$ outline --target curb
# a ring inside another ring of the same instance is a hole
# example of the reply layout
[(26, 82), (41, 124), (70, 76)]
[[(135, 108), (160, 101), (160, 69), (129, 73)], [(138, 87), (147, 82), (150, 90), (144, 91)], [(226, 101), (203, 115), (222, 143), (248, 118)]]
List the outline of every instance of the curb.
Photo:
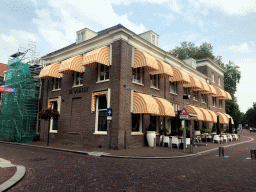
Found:
[(13, 166), (17, 168), (17, 170), (15, 174), (7, 181), (0, 185), (0, 191), (3, 192), (1, 191), (5, 191), (7, 190), (13, 186), (23, 178), (26, 172), (26, 168), (24, 166), (16, 165), (17, 166)]
[[(214, 148), (209, 150), (199, 152), (194, 154), (184, 155), (180, 156), (176, 156), (158, 157), (148, 157), (130, 156), (125, 156), (107, 155), (93, 155), (95, 156), (113, 158), (119, 158), (136, 159), (170, 159), (183, 158), (190, 157), (205, 153), (209, 152), (220, 149), (218, 148)], [(93, 152), (80, 151), (72, 150), (57, 148), (41, 146), (27, 144), (23, 144), (8, 142), (0, 141), (0, 143), (12, 144), (17, 145), (22, 145), (32, 147), (42, 148), (46, 149), (62, 151), (67, 152), (77, 153), (78, 154), (91, 155)], [(223, 146), (224, 148), (228, 147), (245, 143), (253, 141), (254, 139), (250, 137), (249, 136), (250, 140), (225, 146)], [(246, 137), (248, 136), (244, 136)]]

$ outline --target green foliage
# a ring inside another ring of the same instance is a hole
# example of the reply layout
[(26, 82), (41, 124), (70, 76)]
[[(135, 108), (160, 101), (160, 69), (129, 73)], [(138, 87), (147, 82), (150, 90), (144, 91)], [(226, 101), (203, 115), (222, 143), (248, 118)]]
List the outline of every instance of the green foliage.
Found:
[(212, 132), (217, 132), (217, 127), (215, 126), (213, 126), (211, 132), (214, 133)]
[[(190, 136), (190, 128), (189, 127), (185, 127), (186, 131), (186, 138), (189, 138)], [(183, 134), (183, 130), (180, 126), (179, 131), (181, 136)]]
[(206, 129), (208, 128), (204, 127), (200, 130), (202, 134), (205, 133), (211, 133), (211, 129)]
[(225, 129), (225, 133), (229, 133), (229, 127), (226, 127)]
[(244, 123), (249, 125), (249, 127), (256, 127), (256, 102), (254, 102), (253, 105), (253, 107), (247, 110), (244, 116)]
[(169, 130), (165, 127), (163, 127), (159, 132), (160, 134), (164, 134), (165, 135), (169, 134)]

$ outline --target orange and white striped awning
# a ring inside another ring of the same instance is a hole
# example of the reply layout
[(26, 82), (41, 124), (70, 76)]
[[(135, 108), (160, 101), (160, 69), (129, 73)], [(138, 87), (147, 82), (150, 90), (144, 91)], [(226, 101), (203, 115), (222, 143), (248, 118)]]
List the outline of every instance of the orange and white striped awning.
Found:
[(159, 110), (159, 106), (156, 101), (152, 96), (144, 94), (138, 93), (133, 93), (133, 109), (132, 113), (137, 114), (145, 114), (156, 115), (160, 115)]
[(73, 57), (62, 62), (61, 63), (60, 67), (59, 68), (59, 73), (67, 74), (71, 74), (72, 71), (73, 73), (73, 71), (82, 73), (83, 72), (82, 67), (83, 56), (82, 55), (78, 55), (78, 56)]
[(168, 64), (162, 61), (156, 59), (158, 66), (158, 70), (151, 73), (151, 75), (155, 75), (159, 74), (159, 78), (168, 78), (173, 76), (173, 72), (172, 67)]
[(40, 71), (39, 78), (47, 79), (56, 78), (61, 78), (61, 74), (57, 71), (59, 71), (59, 66), (60, 68), (61, 63), (56, 63), (49, 65), (45, 67)]
[(221, 124), (229, 124), (229, 120), (227, 116), (226, 117), (223, 113), (217, 112), (215, 112), (217, 116), (219, 116), (220, 125)]
[(146, 72), (151, 72), (155, 71), (159, 69), (156, 59), (152, 56), (146, 53), (136, 49), (134, 52), (134, 63), (133, 68), (137, 68), (142, 67), (144, 68)]
[(202, 89), (198, 91), (201, 92), (203, 94), (209, 95), (211, 93), (210, 88), (206, 82), (199, 80), (202, 86)]
[(207, 110), (211, 116), (213, 120), (213, 123), (217, 123), (217, 117), (216, 113), (210, 110)]
[(196, 90), (197, 91), (202, 89), (202, 86), (199, 80), (196, 78), (189, 75), (190, 81), (188, 84), (185, 84), (185, 87), (188, 87), (192, 89), (192, 90)]
[(92, 51), (91, 51), (84, 55), (83, 59), (83, 63), (82, 65), (89, 68), (95, 68), (97, 63), (102, 64), (108, 66), (110, 66), (110, 48), (106, 46)]
[(179, 84), (186, 84), (190, 83), (190, 78), (188, 74), (180, 69), (176, 68), (177, 67), (172, 67), (173, 71), (173, 77), (171, 77), (168, 79), (172, 82), (177, 82)]
[(226, 96), (223, 100), (232, 100), (232, 98), (230, 94), (226, 91), (224, 91), (224, 92)]
[(212, 117), (208, 111), (208, 110), (201, 108), (198, 109), (201, 110), (201, 111), (203, 115), (205, 123), (206, 122), (213, 122), (213, 118)]
[(200, 121), (204, 121), (204, 117), (203, 114), (199, 108), (191, 105), (187, 105), (186, 108), (189, 113), (193, 113), (197, 114), (197, 117), (190, 117), (189, 120)]
[(228, 114), (224, 113), (224, 114), (228, 119), (228, 121), (230, 117), (231, 119), (231, 124), (234, 124), (233, 118)]
[(208, 84), (210, 91), (210, 95), (216, 95), (217, 93), (216, 94), (216, 89), (211, 85)]
[(216, 95), (213, 95), (213, 97), (216, 97), (221, 99), (225, 99), (227, 97), (224, 91), (221, 89), (215, 86), (212, 87), (214, 87), (216, 91)]
[(159, 107), (159, 111), (160, 115), (158, 116), (164, 116), (175, 117), (175, 111), (171, 103), (166, 100), (166, 99), (155, 97), (153, 97), (156, 101)]

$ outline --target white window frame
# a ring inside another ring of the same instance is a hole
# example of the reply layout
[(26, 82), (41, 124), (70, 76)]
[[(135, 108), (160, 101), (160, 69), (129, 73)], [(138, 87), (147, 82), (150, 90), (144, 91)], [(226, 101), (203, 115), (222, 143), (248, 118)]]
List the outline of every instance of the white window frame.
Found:
[(213, 103), (213, 107), (216, 107), (216, 99), (217, 101), (216, 97), (211, 97), (213, 98), (213, 102), (211, 103)]
[[(159, 75), (150, 75), (150, 87), (152, 88), (159, 89)], [(153, 83), (153, 81), (156, 81), (156, 87)]]
[[(143, 119), (142, 114), (140, 114), (139, 125), (139, 131), (133, 131), (132, 130), (131, 135), (143, 135), (142, 129), (142, 125)], [(133, 114), (132, 113), (132, 115), (133, 115)]]
[[(49, 133), (58, 133), (58, 130), (54, 130), (52, 129), (53, 127), (53, 118), (51, 118), (50, 121), (50, 128)], [(57, 109), (57, 110), (59, 113), (60, 115), (61, 101), (61, 96), (57, 97), (58, 99), (57, 106), (58, 104)], [(53, 103), (51, 103), (51, 107), (53, 110)], [(51, 98), (49, 99), (53, 99), (55, 98)]]
[[(84, 85), (81, 83), (81, 79), (80, 79), (78, 84), (76, 84), (77, 74), (79, 74), (79, 79), (82, 74), (83, 77), (83, 73), (75, 72), (74, 71), (73, 85), (73, 87), (82, 86)], [(82, 79), (83, 81), (83, 78)]]
[[(143, 73), (143, 68), (134, 68), (131, 70), (135, 70), (135, 79), (132, 71), (132, 78), (133, 78), (132, 82), (134, 83), (143, 85), (142, 79)], [(137, 76), (138, 78), (138, 69), (140, 69), (140, 79), (138, 83), (138, 81)]]
[[(193, 99), (194, 101), (198, 101), (198, 91), (193, 91)], [(195, 96), (196, 94), (196, 98)], [(195, 93), (195, 94), (194, 95), (194, 93)]]
[[(177, 82), (170, 82), (170, 92), (172, 94), (177, 94)], [(174, 92), (171, 91), (171, 87), (172, 85), (171, 84), (174, 84)]]
[(156, 35), (152, 34), (152, 44), (155, 45), (156, 45)]
[(104, 66), (104, 72), (103, 70), (104, 76), (104, 80), (100, 80), (100, 76), (101, 70), (100, 72), (101, 68), (101, 65), (103, 64), (99, 64), (98, 62), (98, 81), (96, 82), (102, 82), (109, 81), (110, 78), (110, 76), (109, 77), (107, 80), (106, 77), (107, 66), (108, 68), (108, 74), (111, 75), (109, 73), (110, 68), (108, 67), (110, 66), (102, 65)]
[(212, 82), (215, 82), (215, 79), (214, 81), (215, 77), (215, 75), (212, 71)]
[(95, 130), (94, 134), (102, 134), (107, 135), (107, 131), (98, 131), (98, 125), (99, 111), (106, 111), (107, 113), (107, 109), (99, 109), (101, 110), (98, 109), (99, 101), (99, 97), (103, 95), (99, 95), (97, 96), (96, 97), (96, 106), (95, 110), (96, 114), (95, 123)]
[(221, 86), (220, 76), (219, 78), (218, 76), (218, 85)]
[[(60, 83), (61, 79), (57, 78), (54, 78), (53, 81), (53, 89), (52, 90), (54, 91), (61, 90), (61, 81)], [(58, 82), (58, 87), (56, 90), (55, 86), (57, 80), (58, 81), (57, 84)]]

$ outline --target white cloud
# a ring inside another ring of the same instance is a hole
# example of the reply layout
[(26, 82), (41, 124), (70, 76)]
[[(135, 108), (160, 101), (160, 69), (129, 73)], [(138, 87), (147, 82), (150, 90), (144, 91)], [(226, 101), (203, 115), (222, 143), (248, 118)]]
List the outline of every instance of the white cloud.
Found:
[(159, 4), (166, 3), (164, 2), (168, 2), (171, 0), (109, 0), (109, 2), (111, 2), (112, 4), (121, 5), (119, 4), (127, 5), (131, 5), (129, 4), (137, 2), (142, 3), (146, 3)]
[(228, 48), (232, 51), (234, 51), (242, 53), (251, 53), (252, 51), (247, 43), (243, 42), (245, 43), (241, 43), (241, 44), (237, 46), (238, 45), (233, 45)]
[(221, 9), (224, 12), (230, 15), (245, 15), (251, 12), (256, 12), (256, 1), (254, 0), (248, 0), (244, 1), (238, 0), (197, 0), (201, 3), (203, 3), (210, 8), (217, 8)]

